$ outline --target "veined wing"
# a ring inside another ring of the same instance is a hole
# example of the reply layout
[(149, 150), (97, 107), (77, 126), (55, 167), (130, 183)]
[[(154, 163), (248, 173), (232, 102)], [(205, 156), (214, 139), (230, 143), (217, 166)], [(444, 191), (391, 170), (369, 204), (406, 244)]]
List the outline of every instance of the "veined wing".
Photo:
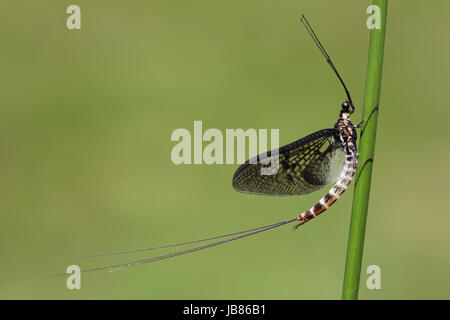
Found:
[[(278, 150), (273, 150), (259, 155), (248, 160), (237, 169), (233, 177), (233, 186), (237, 191), (246, 193), (281, 196), (298, 195), (311, 193), (335, 181), (343, 169), (345, 157), (342, 144), (338, 137), (336, 129), (323, 129), (282, 147)], [(265, 170), (265, 174), (262, 174), (261, 168)]]

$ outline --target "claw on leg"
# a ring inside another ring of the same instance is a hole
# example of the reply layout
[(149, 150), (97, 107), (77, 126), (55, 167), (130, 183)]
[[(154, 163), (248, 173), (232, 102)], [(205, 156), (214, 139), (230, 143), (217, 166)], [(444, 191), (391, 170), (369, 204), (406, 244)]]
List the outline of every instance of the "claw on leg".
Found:
[(308, 221), (309, 220), (307, 220), (300, 215), (300, 216), (297, 217), (297, 220), (300, 221), (299, 223), (294, 226), (293, 226), (292, 230), (294, 231), (299, 227)]
[(366, 122), (372, 115), (375, 111), (379, 109), (379, 102), (377, 102), (375, 106), (371, 111), (368, 116), (361, 121), (361, 122), (356, 125), (356, 128), (361, 128), (364, 122)]
[(366, 159), (362, 162), (358, 164), (358, 168), (362, 166), (368, 161), (372, 161), (374, 159), (374, 155), (373, 153), (371, 157), (370, 155), (370, 157)]

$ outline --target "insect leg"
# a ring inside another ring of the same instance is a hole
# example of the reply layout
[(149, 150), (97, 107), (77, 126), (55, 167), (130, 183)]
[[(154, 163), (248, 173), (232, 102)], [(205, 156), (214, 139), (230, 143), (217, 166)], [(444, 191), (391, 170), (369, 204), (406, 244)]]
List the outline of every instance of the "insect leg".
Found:
[(379, 109), (378, 104), (379, 106), (379, 102), (377, 102), (375, 107), (374, 107), (366, 118), (364, 118), (361, 122), (356, 125), (356, 128), (361, 128), (363, 124), (364, 123), (370, 118), (375, 111)]
[(374, 155), (373, 153), (371, 157), (370, 155), (370, 157), (366, 159), (362, 162), (358, 164), (358, 168), (364, 166), (366, 162), (371, 161), (373, 161), (374, 157)]
[[(298, 222), (299, 221), (292, 229), (293, 231), (313, 218), (315, 217), (311, 213), (309, 209), (308, 211), (304, 213), (303, 213), (297, 217)], [(306, 213), (306, 215), (304, 214)]]

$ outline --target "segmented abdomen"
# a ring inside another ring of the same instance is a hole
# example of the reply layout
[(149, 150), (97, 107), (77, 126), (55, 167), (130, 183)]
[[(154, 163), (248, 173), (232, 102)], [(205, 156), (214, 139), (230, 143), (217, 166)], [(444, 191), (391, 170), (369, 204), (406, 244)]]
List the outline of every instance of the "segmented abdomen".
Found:
[(352, 142), (349, 142), (348, 149), (344, 166), (343, 170), (340, 175), (334, 186), (330, 189), (328, 193), (323, 196), (312, 208), (304, 212), (296, 219), (301, 222), (293, 228), (296, 228), (322, 213), (326, 210), (337, 201), (346, 190), (350, 184), (356, 172), (358, 159), (358, 154)]

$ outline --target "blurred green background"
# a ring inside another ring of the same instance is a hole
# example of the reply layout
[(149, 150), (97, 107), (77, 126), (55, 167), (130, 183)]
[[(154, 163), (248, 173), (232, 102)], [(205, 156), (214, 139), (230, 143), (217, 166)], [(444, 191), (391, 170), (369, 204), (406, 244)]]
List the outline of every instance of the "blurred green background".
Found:
[[(215, 299), (339, 299), (341, 293), (352, 197), (351, 190), (326, 213), (295, 233), (285, 227), (202, 252), (114, 272), (101, 272), (82, 275), (82, 290), (67, 291), (64, 278), (38, 280), (37, 275), (63, 272), (69, 263), (89, 267), (150, 257), (158, 252), (87, 260), (60, 260), (61, 257), (151, 246), (240, 230), (296, 217), (322, 196), (322, 192), (302, 197), (280, 198), (237, 194), (230, 185), (236, 165), (174, 165), (170, 159), (172, 130), (179, 128), (193, 129), (193, 120), (203, 120), (203, 128), (279, 128), (281, 145), (320, 129), (334, 126), (344, 95), (342, 88), (298, 20), (301, 12), (307, 15), (347, 83), (358, 108), (353, 120), (359, 122), (363, 99), (369, 35), (365, 10), (371, 1), (205, 1), (18, 1), (3, 2), (0, 18), (0, 151), (0, 211), (2, 216), (0, 238), (0, 298), (78, 298)], [(398, 0), (389, 2), (385, 57), (376, 151), (360, 295), (364, 299), (413, 299), (450, 298), (450, 277), (448, 188), (450, 179), (449, 116), (450, 45), (446, 38), (450, 25), (448, 1), (416, 2)], [(81, 6), (82, 30), (66, 29), (66, 7), (72, 3)], [(366, 267), (379, 264), (382, 274), (381, 290), (366, 289)]]

